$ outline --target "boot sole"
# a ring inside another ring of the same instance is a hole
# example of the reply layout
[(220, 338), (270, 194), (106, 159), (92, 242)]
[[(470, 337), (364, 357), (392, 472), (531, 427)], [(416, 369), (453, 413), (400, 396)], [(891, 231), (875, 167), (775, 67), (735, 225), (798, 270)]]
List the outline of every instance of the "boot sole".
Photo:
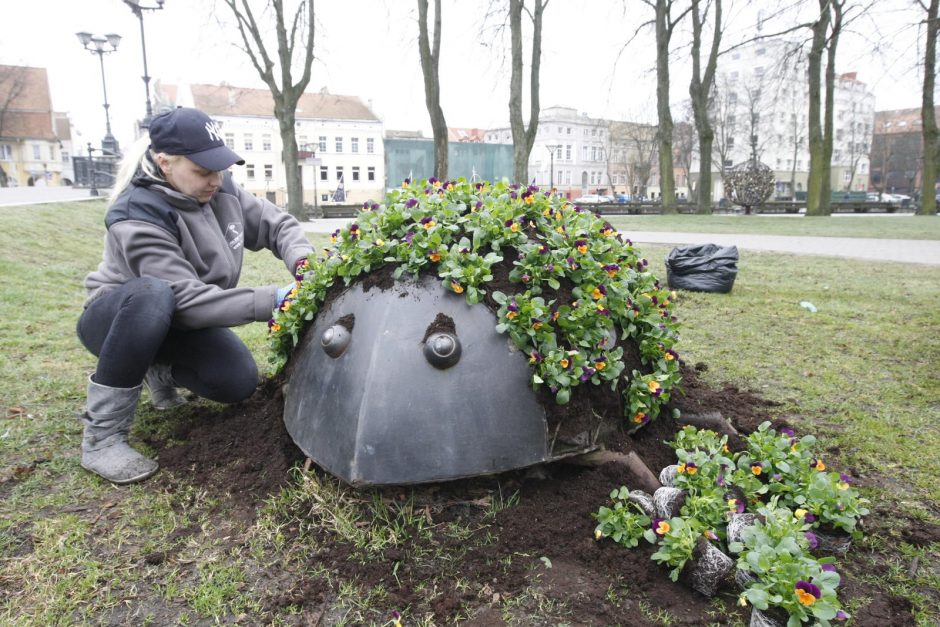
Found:
[(113, 479), (104, 475), (82, 463), (81, 466), (86, 470), (116, 485), (126, 485), (140, 482), (149, 478), (156, 474), (159, 469), (159, 465), (154, 469), (152, 471), (146, 472), (128, 479)]

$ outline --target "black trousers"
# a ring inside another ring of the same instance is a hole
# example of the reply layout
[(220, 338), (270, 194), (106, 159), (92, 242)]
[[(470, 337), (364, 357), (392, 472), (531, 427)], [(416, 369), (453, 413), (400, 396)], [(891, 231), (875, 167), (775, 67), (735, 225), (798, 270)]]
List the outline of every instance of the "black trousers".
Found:
[(109, 387), (127, 388), (138, 386), (152, 363), (170, 363), (175, 382), (202, 397), (225, 403), (236, 402), (250, 397), (258, 383), (257, 365), (246, 345), (228, 328), (212, 328), (185, 330), (171, 327), (175, 304), (173, 293), (167, 282), (149, 277), (141, 277), (129, 281), (120, 287), (111, 289), (90, 303), (81, 315), (77, 325), (77, 334), (83, 345), (99, 358), (93, 381)]

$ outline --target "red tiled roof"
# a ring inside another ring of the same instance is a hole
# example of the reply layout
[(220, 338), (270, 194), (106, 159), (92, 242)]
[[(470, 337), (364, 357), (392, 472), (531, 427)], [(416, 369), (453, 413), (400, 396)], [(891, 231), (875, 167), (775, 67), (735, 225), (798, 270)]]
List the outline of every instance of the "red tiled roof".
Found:
[[(211, 115), (249, 116), (270, 117), (274, 116), (274, 102), (270, 91), (266, 89), (247, 88), (228, 85), (215, 85), (198, 84), (190, 86), (194, 106)], [(377, 117), (358, 97), (323, 93), (304, 93), (298, 102), (296, 114), (297, 119), (333, 119), (378, 121)], [(177, 90), (176, 85), (161, 85), (163, 99), (174, 103)]]
[[(917, 108), (880, 111), (875, 111), (874, 130), (874, 134), (887, 134), (922, 133), (921, 108)], [(940, 106), (935, 107), (935, 114), (940, 120)]]
[(0, 111), (2, 115), (0, 122), (0, 137), (15, 139), (32, 139), (55, 140), (56, 136), (53, 130), (51, 99), (46, 69), (21, 66), (0, 65)]

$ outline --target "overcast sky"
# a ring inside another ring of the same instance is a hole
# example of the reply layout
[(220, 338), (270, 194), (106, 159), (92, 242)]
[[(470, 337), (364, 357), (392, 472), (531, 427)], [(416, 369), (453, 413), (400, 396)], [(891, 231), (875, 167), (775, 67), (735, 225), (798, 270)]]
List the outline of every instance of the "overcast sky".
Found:
[[(54, 109), (70, 113), (77, 142), (99, 144), (105, 125), (99, 58), (83, 50), (74, 33), (82, 30), (97, 34), (116, 33), (124, 37), (117, 51), (104, 57), (113, 132), (123, 146), (132, 140), (135, 120), (144, 115), (143, 63), (139, 21), (121, 0), (33, 0), (10, 3), (0, 23), (0, 63), (47, 67)], [(595, 117), (652, 121), (655, 114), (654, 53), (650, 29), (639, 29), (653, 14), (641, 0), (551, 0), (545, 12), (541, 74), (541, 106), (566, 105)], [(309, 91), (327, 88), (331, 93), (357, 96), (371, 105), (388, 129), (421, 129), (430, 136), (417, 43), (417, 13), (415, 0), (317, 0), (316, 59)], [(496, 32), (502, 21), (485, 15), (493, 0), (444, 0), (441, 81), (442, 104), (449, 127), (488, 127), (508, 125), (508, 35)], [(166, 0), (164, 10), (144, 13), (148, 68), (151, 78), (173, 83), (222, 83), (250, 87), (264, 87), (244, 52), (233, 46), (238, 33), (218, 19), (229, 10), (218, 0)], [(841, 40), (837, 72), (855, 71), (876, 95), (876, 109), (919, 107), (921, 78), (917, 68), (923, 35), (910, 0), (879, 0)], [(732, 23), (725, 39), (730, 44), (754, 33), (756, 9), (766, 18), (769, 11), (794, 0), (741, 0), (725, 10)], [(681, 49), (672, 71), (674, 111), (687, 95), (689, 61)], [(779, 22), (797, 22), (795, 12)], [(679, 32), (676, 43), (681, 46), (686, 37)], [(154, 7), (156, 0), (140, 0)]]

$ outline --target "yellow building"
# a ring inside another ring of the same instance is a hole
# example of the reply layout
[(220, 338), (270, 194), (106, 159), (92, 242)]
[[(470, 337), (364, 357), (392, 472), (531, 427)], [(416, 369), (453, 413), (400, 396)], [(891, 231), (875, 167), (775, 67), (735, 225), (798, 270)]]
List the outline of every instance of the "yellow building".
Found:
[(62, 145), (56, 132), (55, 114), (52, 109), (47, 73), (45, 69), (21, 66), (0, 65), (0, 186), (64, 185)]

